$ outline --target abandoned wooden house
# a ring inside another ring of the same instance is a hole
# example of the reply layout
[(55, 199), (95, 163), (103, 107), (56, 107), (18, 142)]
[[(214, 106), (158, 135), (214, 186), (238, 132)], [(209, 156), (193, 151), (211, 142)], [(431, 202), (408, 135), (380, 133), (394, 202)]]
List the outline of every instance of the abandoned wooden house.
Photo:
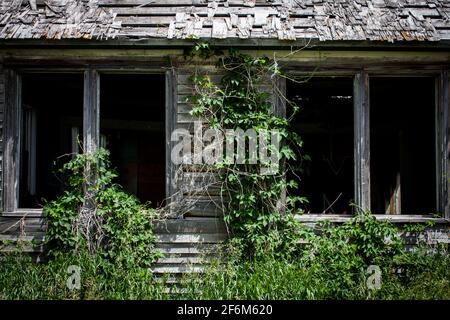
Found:
[[(100, 146), (109, 148), (121, 185), (140, 199), (158, 205), (166, 199), (178, 202), (183, 181), (173, 184), (176, 169), (169, 159), (172, 146), (171, 133), (176, 128), (188, 127), (194, 120), (184, 99), (191, 91), (189, 77), (194, 69), (211, 67), (186, 63), (182, 51), (192, 46), (196, 39), (206, 40), (220, 48), (236, 47), (249, 54), (276, 57), (289, 74), (306, 75), (310, 78), (304, 85), (280, 79), (279, 88), (286, 96), (303, 106), (293, 125), (304, 138), (306, 151), (312, 159), (304, 177), (302, 191), (309, 200), (305, 213), (297, 218), (306, 223), (327, 219), (337, 222), (347, 221), (352, 215), (351, 201), (381, 218), (401, 223), (434, 221), (442, 232), (428, 235), (431, 241), (448, 241), (449, 205), (449, 147), (450, 0), (31, 0), (1, 0), (0, 5), (0, 79), (1, 239), (43, 239), (46, 230), (42, 222), (42, 199), (51, 199), (61, 192), (61, 184), (53, 170), (59, 156), (78, 151), (77, 139), (83, 140), (84, 152), (91, 152)], [(168, 254), (155, 268), (155, 272), (182, 272), (180, 265), (195, 258), (199, 247), (222, 241), (226, 236), (220, 208), (214, 205), (213, 196), (198, 195), (195, 204), (184, 213), (158, 227), (159, 247)], [(40, 247), (29, 247), (30, 252)]]

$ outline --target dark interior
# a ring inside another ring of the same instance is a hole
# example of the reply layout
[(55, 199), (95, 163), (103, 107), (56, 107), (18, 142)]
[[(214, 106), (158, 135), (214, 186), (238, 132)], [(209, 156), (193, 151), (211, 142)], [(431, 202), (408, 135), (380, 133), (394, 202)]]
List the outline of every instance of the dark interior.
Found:
[(371, 138), (371, 196), (372, 212), (379, 214), (423, 214), (436, 212), (435, 141), (435, 121), (434, 78), (411, 78), (370, 78)]
[[(341, 77), (314, 77), (303, 83), (287, 82), (287, 96), (299, 106), (300, 110), (293, 118), (292, 125), (302, 138), (304, 142), (302, 152), (310, 157), (311, 161), (302, 162), (303, 171), (296, 172), (300, 178), (299, 188), (295, 193), (308, 199), (309, 203), (302, 206), (306, 213), (325, 213), (350, 214), (352, 210), (350, 204), (354, 196), (353, 135), (353, 78)], [(288, 116), (293, 112), (288, 109)]]
[(119, 173), (118, 182), (123, 186), (125, 190), (135, 195), (143, 202), (151, 202), (152, 207), (160, 206), (165, 198), (165, 80), (163, 75), (141, 74), (106, 74), (101, 76), (100, 104), (101, 124), (101, 142), (103, 146), (110, 150), (112, 163)]
[(78, 142), (74, 132), (82, 133), (83, 93), (83, 74), (50, 74), (38, 73), (22, 75), (22, 80), (21, 141), (19, 204), (19, 208), (40, 208), (44, 203), (44, 199), (49, 200), (55, 199), (63, 190), (62, 180), (57, 171), (64, 162), (68, 161), (73, 150), (73, 144)]

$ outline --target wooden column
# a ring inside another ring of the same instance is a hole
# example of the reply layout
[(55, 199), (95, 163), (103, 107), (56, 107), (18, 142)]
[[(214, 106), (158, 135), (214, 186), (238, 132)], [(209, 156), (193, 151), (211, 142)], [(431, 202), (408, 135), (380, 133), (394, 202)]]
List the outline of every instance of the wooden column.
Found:
[(450, 150), (449, 139), (449, 127), (448, 129), (449, 121), (449, 71), (443, 71), (437, 79), (436, 82), (436, 160), (436, 167), (437, 205), (437, 210), (444, 214), (445, 218), (450, 219), (449, 196), (448, 192), (449, 188), (449, 154)]
[(13, 212), (17, 209), (18, 203), (18, 188), (20, 161), (19, 155), (20, 143), (20, 111), (21, 89), (19, 76), (13, 69), (5, 69), (5, 108), (4, 131), (4, 153), (3, 158), (4, 164), (3, 201), (3, 210), (6, 212)]
[(95, 70), (87, 70), (84, 74), (84, 90), (83, 123), (83, 148), (85, 153), (91, 153), (96, 151), (100, 143), (100, 109), (99, 105), (100, 99), (100, 80), (98, 72)]
[[(84, 74), (84, 92), (83, 115), (83, 149), (86, 154), (94, 153), (98, 149), (100, 142), (100, 136), (99, 132), (100, 128), (99, 100), (100, 90), (100, 81), (98, 73), (96, 70), (87, 70)], [(88, 164), (85, 170), (85, 175), (87, 179), (84, 186), (84, 207), (83, 212), (89, 212), (93, 213), (95, 210), (95, 197), (96, 191), (91, 187), (95, 186), (96, 177), (96, 173), (92, 171), (92, 167)]]
[(360, 210), (370, 210), (370, 125), (369, 87), (369, 79), (368, 75), (365, 71), (361, 71), (354, 76), (354, 159), (355, 163), (354, 168), (354, 182), (355, 202)]
[(171, 135), (176, 126), (177, 116), (177, 75), (174, 69), (169, 69), (171, 70), (166, 71), (165, 78), (166, 95), (165, 120), (166, 142), (166, 194), (167, 202), (172, 202), (172, 197), (176, 191), (176, 186), (173, 185), (176, 171), (176, 167), (172, 161), (171, 156), (171, 151), (174, 145), (174, 144), (171, 140)]

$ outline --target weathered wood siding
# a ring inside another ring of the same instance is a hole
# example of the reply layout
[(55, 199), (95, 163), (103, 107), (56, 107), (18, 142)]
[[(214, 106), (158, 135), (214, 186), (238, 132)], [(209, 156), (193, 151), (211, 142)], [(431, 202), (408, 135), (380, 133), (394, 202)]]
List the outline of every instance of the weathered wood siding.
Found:
[[(196, 165), (188, 166), (183, 165), (182, 168), (176, 167), (175, 197), (173, 200), (183, 204), (183, 208), (178, 212), (186, 216), (209, 217), (218, 217), (223, 215), (223, 204), (220, 195), (220, 183), (217, 175), (213, 172), (206, 172), (205, 167)], [(176, 100), (176, 122), (175, 129), (186, 129), (193, 134), (194, 130), (194, 121), (205, 121), (190, 115), (191, 107), (187, 100), (194, 92), (193, 84), (190, 78), (194, 72), (209, 74), (212, 82), (219, 85), (222, 76), (213, 66), (193, 67), (186, 66), (177, 69)]]
[[(225, 195), (221, 195), (221, 183), (218, 174), (205, 169), (203, 165), (194, 165), (190, 166), (185, 166), (182, 175), (182, 179), (179, 180), (175, 189), (176, 194), (175, 201), (181, 202), (185, 202), (189, 208), (186, 212), (187, 216), (217, 217), (223, 215), (223, 212), (226, 207), (226, 199)], [(196, 73), (201, 74), (207, 74), (213, 83), (219, 85), (224, 74), (212, 65), (194, 66), (194, 65), (189, 66), (178, 68), (177, 73), (176, 125), (175, 128), (179, 128), (188, 129), (193, 135), (194, 127), (194, 121), (198, 121), (207, 122), (208, 120), (194, 117), (190, 113), (192, 106), (186, 101), (194, 92), (193, 84), (191, 80), (191, 76)], [(269, 79), (260, 83), (260, 89), (270, 93), (274, 91), (274, 85), (282, 86), (282, 83), (272, 83)], [(274, 111), (283, 114), (282, 106), (283, 102), (277, 99), (277, 95), (271, 94)], [(193, 204), (189, 207), (189, 203)]]

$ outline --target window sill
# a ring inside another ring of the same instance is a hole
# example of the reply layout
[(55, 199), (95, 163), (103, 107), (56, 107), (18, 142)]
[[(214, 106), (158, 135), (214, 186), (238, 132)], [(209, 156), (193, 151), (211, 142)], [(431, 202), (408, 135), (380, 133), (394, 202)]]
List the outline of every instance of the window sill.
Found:
[[(436, 218), (429, 215), (391, 215), (375, 214), (376, 220), (389, 221), (393, 223), (420, 223), (433, 222), (439, 224), (450, 224), (450, 219), (444, 218)], [(343, 223), (349, 221), (354, 215), (326, 214), (304, 214), (302, 215), (296, 215), (295, 219), (301, 222), (309, 223), (313, 223), (321, 221), (328, 221), (336, 223)], [(25, 216), (28, 217), (42, 217), (42, 209), (19, 209), (13, 212), (3, 212), (0, 216), (7, 217), (14, 217), (21, 218)], [(205, 218), (199, 218), (199, 220), (203, 220)]]
[[(385, 221), (389, 221), (393, 223), (420, 223), (433, 222), (439, 224), (450, 224), (450, 219), (442, 218), (436, 218), (429, 215), (392, 215), (374, 214), (377, 220)], [(354, 216), (350, 215), (328, 214), (304, 214), (302, 215), (296, 215), (295, 217), (299, 222), (313, 223), (321, 221), (328, 221), (338, 223), (343, 223), (348, 221)]]

